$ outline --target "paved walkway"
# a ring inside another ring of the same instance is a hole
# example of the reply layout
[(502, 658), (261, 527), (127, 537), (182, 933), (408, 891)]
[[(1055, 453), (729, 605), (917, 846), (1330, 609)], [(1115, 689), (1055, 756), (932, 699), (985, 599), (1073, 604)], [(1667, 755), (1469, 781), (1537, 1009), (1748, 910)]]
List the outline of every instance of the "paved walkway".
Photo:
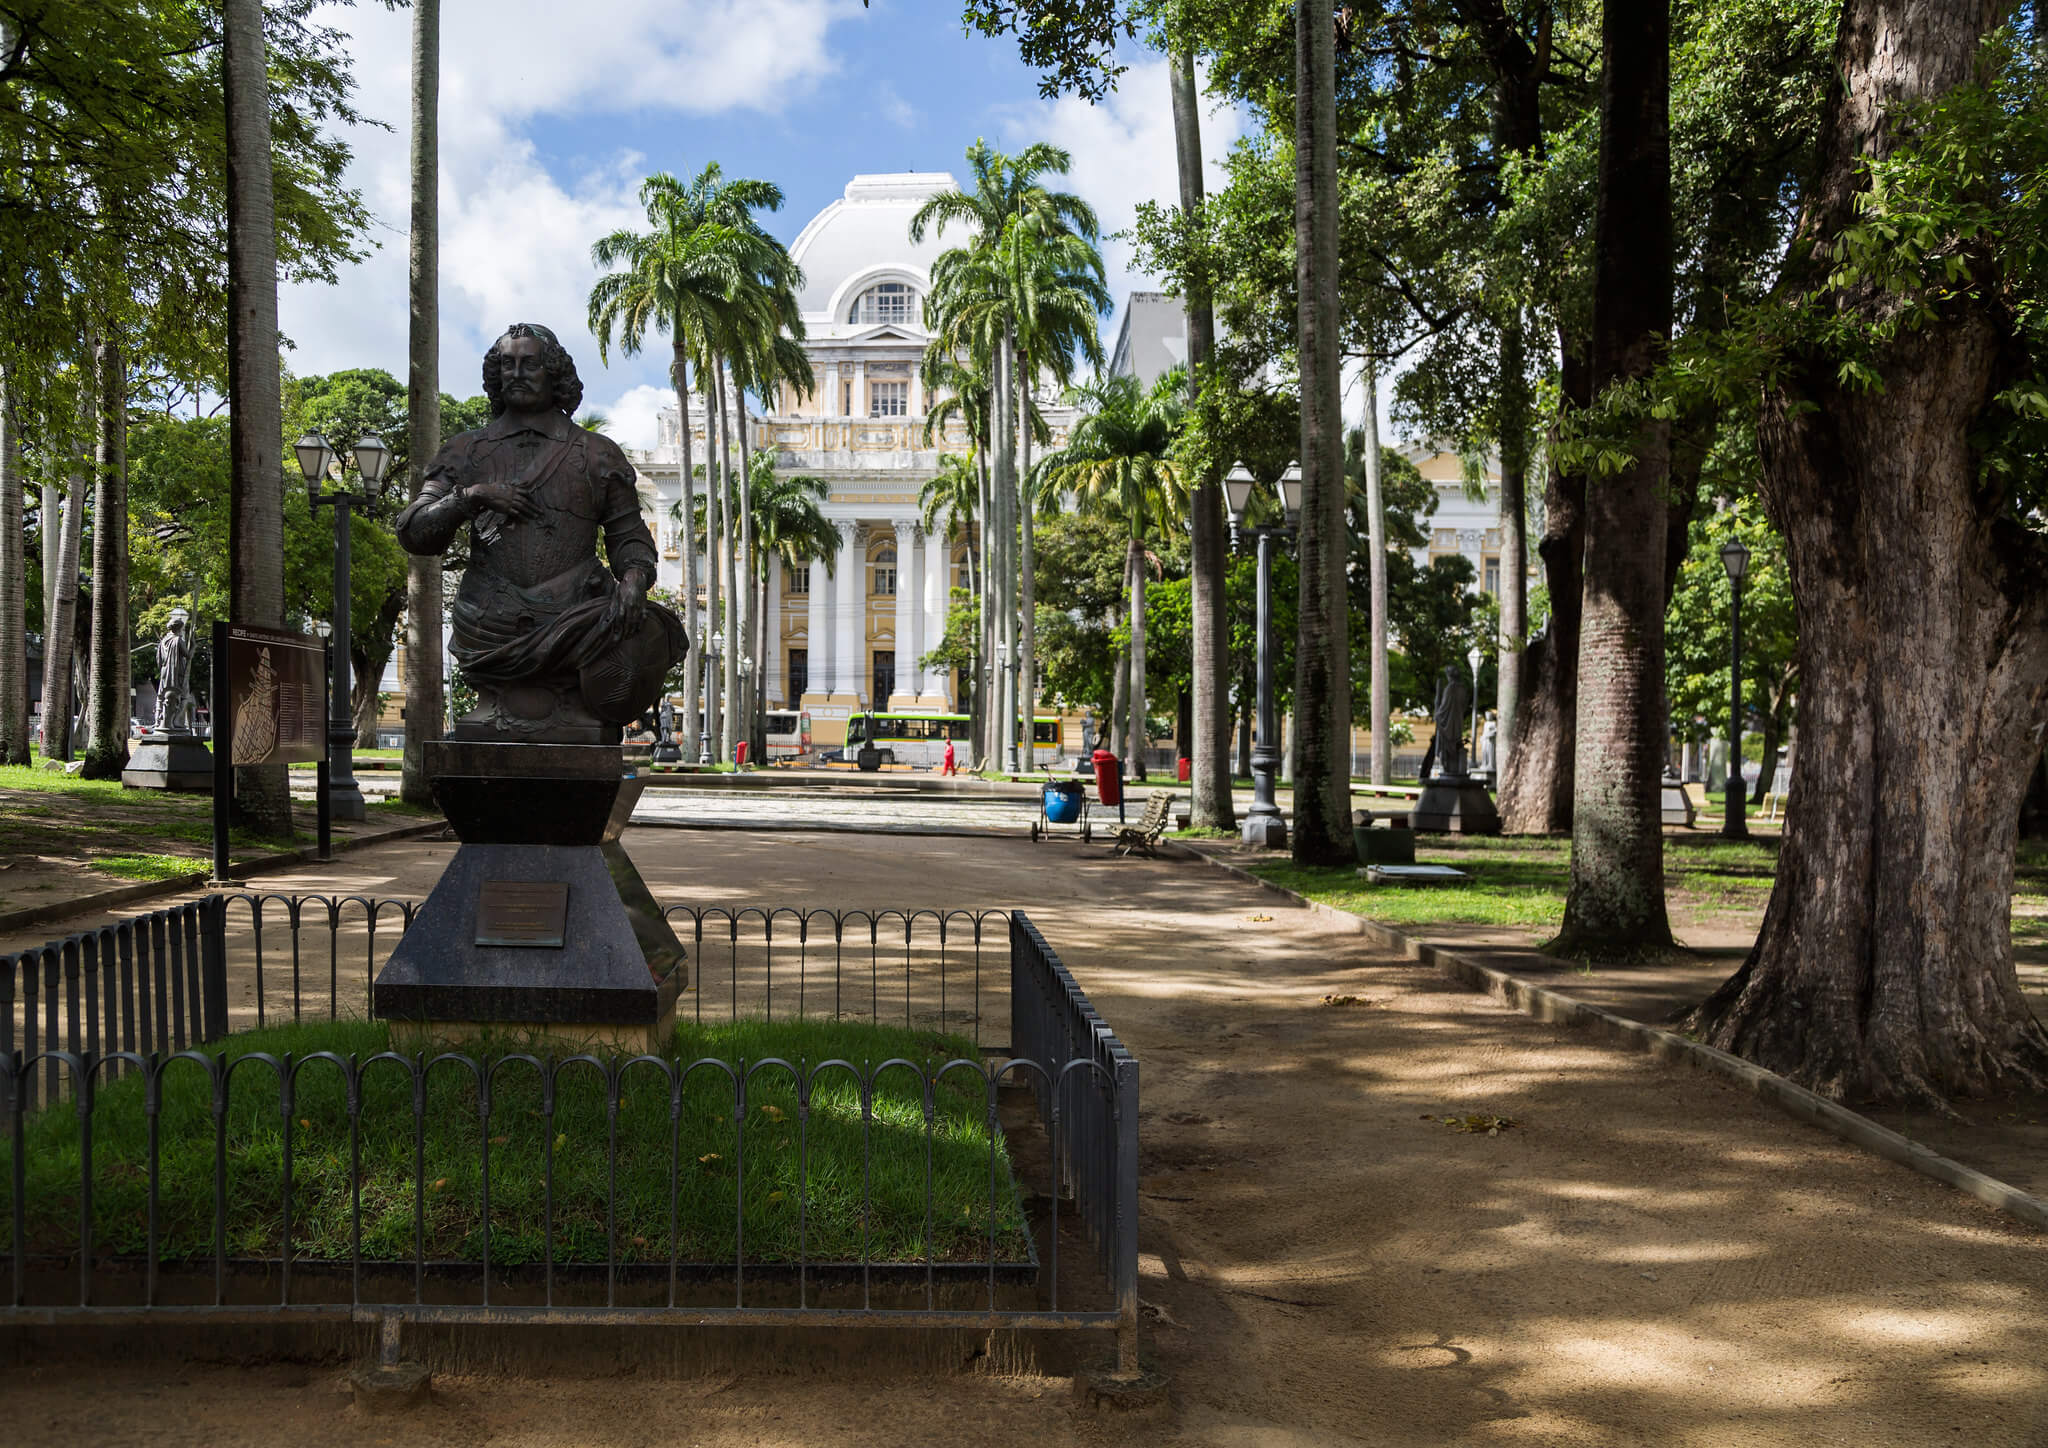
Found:
[[(2048, 1442), (2048, 1371), (2038, 1347), (2048, 1301), (2048, 1241), (1973, 1201), (1792, 1122), (1718, 1080), (1673, 1070), (1513, 1013), (1201, 863), (1109, 860), (1104, 852), (990, 837), (878, 848), (860, 836), (632, 830), (625, 842), (659, 897), (703, 903), (931, 906), (1016, 905), (1027, 909), (1143, 1064), (1142, 1284), (1151, 1355), (1174, 1382), (1175, 1416), (1157, 1425), (1075, 1419), (1043, 1380), (964, 1377), (892, 1386), (747, 1374), (710, 1381), (540, 1384), (457, 1378), (397, 1436), (419, 1444), (903, 1444), (1022, 1441), (1050, 1444), (1375, 1445), (2037, 1445)], [(334, 1410), (334, 1373), (103, 1365), (9, 1383), (15, 1420), (101, 1442), (247, 1442), (355, 1443), (370, 1426)], [(318, 880), (324, 888), (422, 895), (452, 847), (413, 843), (367, 850)], [(1455, 1131), (1443, 1117), (1506, 1117), (1498, 1135)]]

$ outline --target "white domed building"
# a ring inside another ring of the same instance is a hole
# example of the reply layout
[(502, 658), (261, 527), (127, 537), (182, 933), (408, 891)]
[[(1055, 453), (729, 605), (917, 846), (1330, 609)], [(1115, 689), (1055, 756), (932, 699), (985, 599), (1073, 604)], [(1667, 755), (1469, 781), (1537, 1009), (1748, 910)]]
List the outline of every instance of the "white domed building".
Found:
[[(967, 244), (969, 236), (955, 226), (912, 243), (909, 220), (933, 195), (958, 188), (948, 173), (856, 175), (841, 195), (809, 222), (790, 249), (805, 278), (799, 302), (817, 388), (808, 398), (785, 389), (771, 415), (749, 419), (749, 444), (773, 452), (778, 471), (820, 477), (831, 489), (824, 511), (841, 530), (841, 553), (832, 573), (821, 563), (793, 577), (776, 562), (768, 591), (767, 701), (771, 707), (809, 710), (819, 746), (841, 743), (848, 714), (863, 709), (961, 709), (960, 682), (917, 662), (942, 641), (951, 587), (963, 583), (968, 539), (934, 537), (923, 529), (918, 498), (945, 453), (969, 451), (969, 440), (957, 423), (928, 449), (921, 434), (928, 405), (917, 371), (928, 340), (922, 313), (931, 262), (944, 250)], [(681, 589), (680, 528), (669, 515), (680, 494), (680, 416), (672, 405), (660, 415), (657, 446), (629, 453), (653, 508), (663, 587)], [(705, 455), (705, 399), (691, 398), (692, 460), (701, 468)], [(1047, 400), (1040, 404), (1061, 446), (1072, 414)]]

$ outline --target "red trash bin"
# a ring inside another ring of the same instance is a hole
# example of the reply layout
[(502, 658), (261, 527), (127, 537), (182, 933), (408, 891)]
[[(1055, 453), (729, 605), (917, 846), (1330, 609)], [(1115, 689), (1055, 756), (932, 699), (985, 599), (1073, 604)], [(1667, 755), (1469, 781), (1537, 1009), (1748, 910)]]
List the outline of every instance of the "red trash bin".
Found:
[(1191, 776), (1191, 757), (1183, 755), (1178, 757), (1177, 764), (1177, 778), (1179, 782), (1190, 782)]
[(749, 741), (741, 740), (735, 744), (735, 762), (738, 767), (744, 768), (747, 763)]
[(1106, 806), (1122, 806), (1122, 789), (1121, 762), (1117, 755), (1104, 749), (1096, 749), (1091, 755), (1100, 803)]

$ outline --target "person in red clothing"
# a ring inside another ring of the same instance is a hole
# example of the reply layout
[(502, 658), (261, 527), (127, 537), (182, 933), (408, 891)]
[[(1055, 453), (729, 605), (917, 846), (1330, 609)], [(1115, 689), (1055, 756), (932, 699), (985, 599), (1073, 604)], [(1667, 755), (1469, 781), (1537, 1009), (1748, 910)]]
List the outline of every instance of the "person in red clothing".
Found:
[(946, 743), (943, 756), (941, 775), (952, 776), (956, 774), (955, 748), (953, 741), (949, 738)]

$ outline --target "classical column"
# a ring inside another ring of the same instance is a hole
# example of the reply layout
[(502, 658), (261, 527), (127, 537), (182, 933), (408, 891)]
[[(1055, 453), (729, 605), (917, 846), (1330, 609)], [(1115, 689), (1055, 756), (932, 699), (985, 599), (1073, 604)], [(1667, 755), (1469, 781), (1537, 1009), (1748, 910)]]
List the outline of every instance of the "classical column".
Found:
[(856, 360), (853, 364), (853, 387), (852, 404), (848, 411), (849, 416), (858, 418), (868, 416), (868, 411), (864, 360)]
[(912, 362), (909, 371), (908, 396), (908, 420), (913, 426), (913, 438), (918, 437), (926, 410), (920, 369), (917, 363)]
[[(924, 593), (923, 650), (928, 652), (939, 647), (944, 640), (950, 603), (950, 593), (953, 570), (953, 544), (949, 533), (938, 532), (926, 535), (926, 557), (923, 577)], [(949, 694), (949, 680), (943, 668), (933, 668), (923, 685), (925, 692), (943, 697)]]
[(767, 560), (769, 576), (764, 589), (766, 596), (763, 645), (764, 653), (763, 671), (765, 700), (793, 708), (797, 702), (788, 698), (783, 665), (784, 652), (782, 638), (782, 598), (784, 582), (783, 564), (780, 556), (771, 552)]
[(831, 659), (831, 627), (830, 614), (832, 582), (825, 561), (815, 560), (810, 565), (810, 591), (808, 595), (807, 647), (808, 692), (828, 694), (832, 689)]
[(832, 417), (838, 415), (840, 403), (840, 364), (836, 360), (825, 363), (821, 404), (818, 410), (822, 417)]
[(920, 692), (916, 670), (916, 618), (918, 599), (916, 582), (918, 575), (915, 565), (918, 529), (913, 519), (894, 520), (897, 559), (894, 640), (896, 693), (913, 697)]
[(837, 523), (842, 538), (834, 585), (833, 692), (858, 695), (866, 689), (861, 677), (866, 666), (866, 591), (867, 573), (859, 523), (845, 519)]

